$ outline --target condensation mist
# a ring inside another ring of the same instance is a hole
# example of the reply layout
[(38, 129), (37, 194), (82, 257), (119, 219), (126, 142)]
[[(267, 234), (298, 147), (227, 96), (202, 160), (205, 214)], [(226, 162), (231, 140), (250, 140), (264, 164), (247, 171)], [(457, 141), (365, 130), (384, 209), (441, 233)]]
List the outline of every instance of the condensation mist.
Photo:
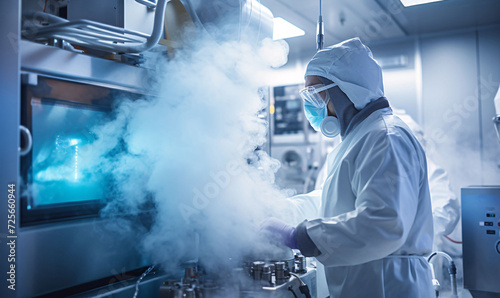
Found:
[(151, 226), (142, 230), (143, 236), (138, 246), (146, 258), (168, 270), (175, 270), (184, 262), (199, 259), (206, 269), (214, 271), (222, 267), (231, 265), (250, 255), (260, 255), (277, 251), (277, 246), (258, 233), (259, 223), (267, 217), (274, 216), (291, 222), (293, 212), (285, 208), (287, 193), (274, 186), (274, 174), (280, 165), (263, 151), (257, 149), (266, 142), (266, 124), (257, 114), (266, 106), (259, 94), (259, 87), (266, 86), (266, 77), (272, 76), (272, 67), (285, 64), (289, 48), (285, 43), (266, 40), (254, 45), (236, 41), (216, 42), (201, 33), (177, 52), (171, 61), (159, 59), (153, 63), (155, 86), (152, 92), (160, 95), (133, 100), (125, 98), (119, 98), (112, 119), (103, 125), (91, 128), (96, 140), (80, 150), (80, 158), (92, 162), (85, 165), (87, 171), (98, 171), (113, 173), (113, 198), (101, 212), (103, 217), (116, 219), (113, 229), (119, 232), (137, 229), (133, 218), (154, 205), (154, 219)]

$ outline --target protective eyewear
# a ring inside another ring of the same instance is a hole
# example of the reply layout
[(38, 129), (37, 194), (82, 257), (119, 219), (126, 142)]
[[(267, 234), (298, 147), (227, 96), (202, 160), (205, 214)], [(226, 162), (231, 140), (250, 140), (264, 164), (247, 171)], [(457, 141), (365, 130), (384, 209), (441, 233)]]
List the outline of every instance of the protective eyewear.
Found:
[(336, 82), (328, 85), (320, 84), (309, 86), (300, 90), (299, 93), (301, 97), (305, 102), (310, 104), (316, 107), (322, 107), (328, 103), (329, 97), (330, 96), (326, 96), (324, 100), (319, 93), (331, 88), (337, 86)]

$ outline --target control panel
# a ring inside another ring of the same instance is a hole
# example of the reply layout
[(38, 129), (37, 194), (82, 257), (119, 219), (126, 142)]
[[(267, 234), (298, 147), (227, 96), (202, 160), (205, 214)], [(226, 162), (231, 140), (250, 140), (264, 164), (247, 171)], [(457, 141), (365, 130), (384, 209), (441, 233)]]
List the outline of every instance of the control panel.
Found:
[(500, 293), (500, 283), (498, 277), (500, 265), (500, 186), (487, 186), (483, 187), (474, 187), (462, 188), (461, 192), (462, 208), (463, 257), (464, 271), (464, 287), (472, 291), (476, 291), (494, 293)]

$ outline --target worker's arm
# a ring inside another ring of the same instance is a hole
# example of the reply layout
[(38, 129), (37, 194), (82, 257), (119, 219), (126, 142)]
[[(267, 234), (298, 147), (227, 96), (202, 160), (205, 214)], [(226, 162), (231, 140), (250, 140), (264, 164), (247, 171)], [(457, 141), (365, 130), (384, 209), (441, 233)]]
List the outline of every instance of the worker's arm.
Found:
[(298, 226), (296, 234), (298, 246), (305, 255), (317, 255), (318, 260), (326, 266), (354, 265), (386, 257), (398, 249), (404, 243), (413, 224), (417, 208), (419, 190), (425, 165), (417, 154), (414, 144), (410, 143), (407, 136), (400, 130), (389, 134), (377, 132), (370, 136), (360, 143), (362, 147), (357, 156), (343, 166), (349, 167), (352, 171), (340, 171), (349, 174), (352, 190), (356, 197), (355, 210), (330, 218), (320, 218), (309, 221), (305, 221)]
[(319, 217), (319, 211), (321, 206), (321, 202), (322, 190), (318, 189), (306, 194), (297, 195), (293, 197), (287, 199), (288, 206), (289, 218), (287, 218), (287, 222), (295, 226), (306, 219), (311, 219)]

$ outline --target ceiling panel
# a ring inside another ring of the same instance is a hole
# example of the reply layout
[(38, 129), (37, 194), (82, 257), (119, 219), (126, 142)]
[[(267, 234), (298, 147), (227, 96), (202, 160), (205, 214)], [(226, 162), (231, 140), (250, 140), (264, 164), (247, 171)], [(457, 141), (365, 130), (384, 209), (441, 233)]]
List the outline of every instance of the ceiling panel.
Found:
[[(423, 34), (495, 24), (500, 24), (500, 0), (449, 0), (404, 8), (399, 0), (323, 0), (323, 18), (325, 26), (325, 45), (330, 45), (355, 36), (360, 37), (364, 42), (402, 37), (408, 35)], [(316, 25), (319, 11), (319, 0), (306, 1), (302, 0), (261, 0), (262, 4), (270, 8), (274, 15), (282, 17), (301, 28), (307, 33), (303, 36), (287, 39), (291, 50), (291, 56), (295, 55), (305, 57), (309, 57), (315, 53), (315, 46)]]
[(398, 0), (376, 0), (387, 11), (392, 11), (393, 18), (401, 23), (405, 31), (410, 35), (432, 33), (441, 31), (454, 30), (496, 24), (500, 24), (500, 1), (496, 0), (448, 0), (421, 5), (407, 7), (403, 7)]

